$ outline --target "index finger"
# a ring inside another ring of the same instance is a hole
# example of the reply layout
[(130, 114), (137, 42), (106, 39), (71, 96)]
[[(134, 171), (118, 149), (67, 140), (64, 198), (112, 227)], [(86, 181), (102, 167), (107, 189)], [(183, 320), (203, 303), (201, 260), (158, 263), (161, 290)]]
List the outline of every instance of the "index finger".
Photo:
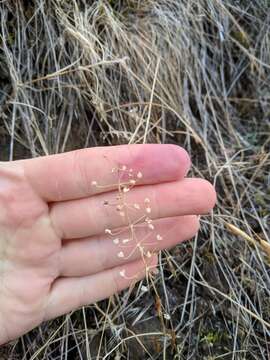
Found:
[[(25, 175), (27, 179), (38, 194), (45, 200), (49, 202), (55, 202), (81, 198), (93, 195), (97, 193), (112, 190), (117, 179), (117, 175), (111, 169), (125, 166), (133, 171), (138, 175), (138, 185), (151, 184), (178, 180), (184, 177), (189, 169), (190, 165), (190, 159), (186, 151), (182, 148), (175, 145), (145, 144), (137, 145), (125, 145), (106, 147), (100, 147), (83, 149), (65, 153), (26, 160), (22, 160), (18, 161), (23, 167)], [(93, 186), (91, 185), (97, 182), (104, 184), (112, 184), (112, 188)]]

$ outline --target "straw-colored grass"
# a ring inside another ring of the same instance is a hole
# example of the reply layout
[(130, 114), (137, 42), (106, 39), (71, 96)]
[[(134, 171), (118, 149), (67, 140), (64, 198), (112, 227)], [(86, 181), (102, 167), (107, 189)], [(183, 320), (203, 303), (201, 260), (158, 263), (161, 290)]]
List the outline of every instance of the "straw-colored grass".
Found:
[(196, 239), (160, 256), (160, 274), (146, 291), (141, 285), (107, 301), (84, 308), (68, 316), (43, 325), (3, 350), (8, 359), (270, 359), (270, 273), (269, 269), (270, 151), (270, 4), (268, 0), (117, 0), (21, 1), (5, 0), (0, 2), (0, 158), (6, 160), (50, 154), (88, 146), (151, 142), (182, 144), (190, 153), (193, 161), (192, 176), (204, 176), (215, 184), (218, 194), (218, 204), (213, 214), (202, 218), (202, 229)]

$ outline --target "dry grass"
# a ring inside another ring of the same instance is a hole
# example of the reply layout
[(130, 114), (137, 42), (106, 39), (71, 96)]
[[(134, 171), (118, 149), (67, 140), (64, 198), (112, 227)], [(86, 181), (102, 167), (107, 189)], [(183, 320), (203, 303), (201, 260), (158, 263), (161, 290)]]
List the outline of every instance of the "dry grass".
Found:
[(51, 0), (19, 1), (5, 0), (0, 2), (0, 142), (2, 160), (56, 153), (87, 146), (150, 142), (170, 142), (182, 145), (191, 153), (193, 162), (192, 176), (204, 176), (215, 183), (219, 196), (217, 206), (212, 216), (202, 218), (202, 230), (196, 239), (160, 256), (160, 274), (147, 292), (140, 286), (108, 301), (87, 307), (75, 313), (47, 324), (27, 335), (6, 350), (10, 359), (270, 359), (270, 273), (269, 269), (270, 151), (270, 31), (269, 0), (144, 0), (63, 1)]

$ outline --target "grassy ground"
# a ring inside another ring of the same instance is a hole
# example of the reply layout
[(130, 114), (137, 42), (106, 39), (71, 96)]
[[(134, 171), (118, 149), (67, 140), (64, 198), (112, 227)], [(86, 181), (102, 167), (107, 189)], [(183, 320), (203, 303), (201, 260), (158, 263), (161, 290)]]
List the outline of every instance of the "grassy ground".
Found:
[(160, 255), (160, 274), (155, 281), (156, 294), (151, 283), (147, 291), (139, 285), (132, 291), (80, 310), (68, 316), (44, 325), (2, 350), (2, 359), (173, 359), (270, 359), (270, 253), (269, 249), (270, 207), (270, 4), (269, 0), (121, 0), (17, 1), (7, 0), (0, 3), (0, 159), (7, 160), (50, 154), (88, 146), (151, 142), (166, 142), (180, 144), (190, 152), (193, 162), (192, 175), (205, 177), (214, 183), (218, 192), (218, 204), (213, 214), (202, 218), (202, 230), (194, 240)]

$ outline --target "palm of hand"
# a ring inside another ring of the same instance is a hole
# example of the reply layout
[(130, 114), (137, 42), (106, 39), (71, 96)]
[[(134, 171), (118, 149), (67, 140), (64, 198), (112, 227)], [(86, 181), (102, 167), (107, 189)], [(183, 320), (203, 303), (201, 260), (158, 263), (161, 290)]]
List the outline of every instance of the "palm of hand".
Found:
[[(178, 243), (191, 238), (198, 230), (199, 224), (197, 215), (208, 212), (215, 204), (215, 192), (208, 182), (198, 179), (183, 179), (190, 165), (187, 154), (180, 147), (165, 145), (139, 145), (108, 148), (89, 149), (53, 156), (10, 163), (0, 163), (0, 345), (25, 333), (44, 321), (66, 313), (79, 307), (105, 298), (129, 286), (134, 282), (144, 277), (148, 269), (156, 265), (157, 258), (154, 253), (161, 249), (171, 247)], [(143, 177), (128, 195), (128, 203), (135, 206), (140, 218), (145, 220), (140, 206), (148, 196), (154, 205), (150, 215), (153, 220), (149, 228), (156, 230), (148, 236), (142, 226), (131, 237), (128, 229), (129, 221), (134, 222), (138, 216), (133, 211), (130, 217), (121, 217), (112, 207), (105, 208), (103, 203), (114, 202), (118, 192), (108, 159), (109, 155), (115, 165), (126, 164), (136, 172), (142, 171)], [(97, 179), (106, 184), (114, 184), (111, 188), (106, 190), (89, 185), (95, 183)], [(119, 236), (112, 241), (110, 235), (103, 234), (106, 228), (118, 231)], [(147, 252), (147, 260), (141, 257), (145, 248)], [(162, 237), (164, 241), (157, 243)]]
[(0, 271), (0, 316), (4, 342), (17, 337), (36, 326), (47, 318), (46, 308), (52, 284), (59, 275), (59, 252), (61, 248), (61, 240), (54, 231), (50, 218), (48, 204), (41, 199), (34, 191), (21, 173), (9, 168), (3, 168), (1, 173), (2, 181), (2, 191), (0, 197), (1, 217), (0, 215), (1, 251), (2, 255)]

